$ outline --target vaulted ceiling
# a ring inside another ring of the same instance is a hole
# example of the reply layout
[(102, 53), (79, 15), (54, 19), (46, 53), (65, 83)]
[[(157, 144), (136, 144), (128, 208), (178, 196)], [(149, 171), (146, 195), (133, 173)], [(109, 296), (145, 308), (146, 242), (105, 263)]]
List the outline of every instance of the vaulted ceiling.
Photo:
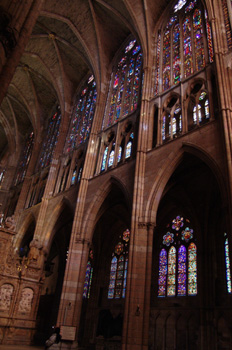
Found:
[[(151, 55), (152, 44), (148, 47), (147, 43), (152, 40), (156, 24), (168, 3), (169, 0), (59, 0), (46, 0), (38, 17), (31, 36), (8, 88), (7, 94), (3, 100), (0, 109), (0, 154), (9, 147), (14, 150), (28, 132), (34, 130), (37, 139), (41, 140), (41, 130), (43, 130), (55, 104), (59, 103), (62, 112), (70, 110), (76, 90), (87, 74), (94, 73), (98, 88), (103, 91), (111, 70), (113, 58), (130, 34), (134, 36), (141, 42), (145, 61), (147, 65)], [(2, 2), (6, 9), (10, 1), (6, 0)]]

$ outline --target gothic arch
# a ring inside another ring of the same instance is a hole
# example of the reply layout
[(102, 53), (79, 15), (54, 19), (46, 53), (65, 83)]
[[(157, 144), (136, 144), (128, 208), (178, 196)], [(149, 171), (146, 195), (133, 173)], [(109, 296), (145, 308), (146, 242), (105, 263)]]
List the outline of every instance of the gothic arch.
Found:
[(66, 198), (62, 198), (62, 199), (58, 205), (56, 206), (51, 215), (51, 220), (49, 220), (45, 229), (46, 235), (44, 238), (44, 244), (43, 244), (46, 249), (48, 249), (51, 244), (52, 241), (55, 234), (54, 229), (55, 225), (63, 211), (67, 208), (69, 211), (73, 213), (73, 210), (71, 204)]
[(105, 200), (110, 193), (111, 190), (113, 185), (114, 185), (119, 188), (123, 195), (125, 199), (127, 205), (131, 210), (131, 200), (130, 195), (126, 187), (123, 183), (122, 181), (115, 177), (110, 177), (104, 182), (96, 193), (93, 199), (91, 204), (88, 209), (85, 216), (82, 232), (85, 232), (85, 237), (86, 239), (90, 239), (94, 230), (94, 228), (97, 222), (102, 214), (100, 210)]
[(30, 226), (31, 224), (32, 226), (33, 222), (36, 228), (36, 219), (34, 215), (30, 212), (26, 217), (23, 222), (20, 228), (19, 227), (18, 233), (17, 235), (14, 243), (15, 247), (19, 248), (19, 246), (23, 239), (26, 233)]
[(219, 166), (212, 157), (212, 156), (200, 147), (189, 143), (183, 143), (182, 147), (176, 155), (173, 151), (170, 155), (170, 159), (174, 159), (171, 162), (169, 161), (161, 168), (152, 188), (151, 193), (149, 197), (145, 211), (145, 217), (148, 222), (156, 222), (156, 216), (159, 204), (162, 197), (163, 192), (168, 181), (175, 170), (181, 162), (183, 158), (184, 154), (191, 154), (195, 156), (209, 167), (216, 179), (220, 189), (222, 199), (226, 200), (227, 197), (226, 192), (226, 188), (223, 182), (223, 176), (219, 167)]

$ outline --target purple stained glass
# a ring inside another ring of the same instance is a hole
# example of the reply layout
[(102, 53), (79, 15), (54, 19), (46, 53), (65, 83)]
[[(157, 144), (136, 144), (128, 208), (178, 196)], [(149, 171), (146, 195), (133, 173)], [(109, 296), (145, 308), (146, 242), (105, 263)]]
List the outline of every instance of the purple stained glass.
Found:
[(186, 250), (185, 246), (181, 245), (178, 251), (178, 295), (186, 295)]
[(183, 227), (184, 223), (183, 221), (184, 221), (183, 217), (177, 216), (176, 218), (172, 220), (172, 229), (176, 229), (174, 230), (179, 231), (180, 228)]
[(165, 249), (162, 249), (160, 253), (159, 260), (159, 272), (158, 289), (158, 296), (165, 296), (166, 294), (166, 288), (167, 270), (167, 253)]
[(163, 237), (163, 245), (164, 243), (167, 247), (168, 246), (174, 242), (174, 234), (169, 232), (167, 232)]

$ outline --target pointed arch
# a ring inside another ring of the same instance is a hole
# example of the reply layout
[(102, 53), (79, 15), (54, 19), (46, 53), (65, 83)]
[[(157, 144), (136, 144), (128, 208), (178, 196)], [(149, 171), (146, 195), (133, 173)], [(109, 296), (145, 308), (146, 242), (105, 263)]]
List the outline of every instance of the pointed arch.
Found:
[(52, 241), (55, 234), (54, 229), (55, 225), (63, 211), (66, 209), (68, 209), (73, 215), (74, 211), (71, 204), (68, 199), (64, 197), (57, 205), (51, 214), (49, 220), (47, 220), (47, 224), (44, 230), (46, 233), (45, 237), (44, 238), (44, 247), (48, 249), (51, 244)]
[(101, 212), (101, 208), (105, 200), (110, 193), (113, 186), (113, 185), (117, 187), (118, 187), (122, 194), (125, 199), (126, 204), (130, 211), (131, 211), (132, 205), (132, 200), (130, 197), (129, 193), (126, 188), (122, 181), (121, 182), (118, 178), (112, 176), (112, 177), (108, 178), (100, 187), (96, 193), (93, 199), (91, 204), (88, 208), (84, 219), (83, 222), (82, 232), (85, 232), (86, 237), (84, 238), (89, 240), (91, 236), (95, 225), (102, 213)]
[[(220, 170), (218, 165), (209, 153), (208, 153), (200, 147), (190, 143), (185, 142), (187, 143), (183, 143), (182, 148), (178, 152), (174, 151), (171, 153), (167, 163), (165, 162), (158, 172), (156, 179), (150, 192), (150, 195), (148, 199), (147, 204), (145, 211), (145, 217), (148, 222), (156, 222), (156, 217), (157, 211), (163, 192), (168, 181), (175, 170), (181, 162), (183, 158), (184, 154), (189, 154), (193, 155), (205, 163), (209, 168), (215, 177), (219, 187), (222, 199), (226, 200), (227, 196), (226, 191), (225, 184), (223, 180), (223, 175)], [(172, 161), (169, 160), (172, 159)]]

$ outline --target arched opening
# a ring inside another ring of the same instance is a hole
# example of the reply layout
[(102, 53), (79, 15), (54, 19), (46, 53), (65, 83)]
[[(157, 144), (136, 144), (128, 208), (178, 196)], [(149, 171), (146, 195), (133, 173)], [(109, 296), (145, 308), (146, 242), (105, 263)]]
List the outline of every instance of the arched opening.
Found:
[[(151, 319), (156, 319), (156, 325), (150, 323), (151, 338), (150, 343), (156, 350), (161, 343), (169, 344), (170, 348), (175, 348), (179, 350), (201, 349), (204, 341), (207, 337), (205, 333), (206, 320), (209, 316), (207, 308), (218, 306), (223, 308), (223, 297), (219, 303), (215, 286), (219, 277), (220, 281), (219, 286), (221, 296), (226, 293), (226, 285), (225, 270), (223, 274), (223, 250), (225, 219), (224, 205), (218, 182), (213, 172), (208, 165), (194, 155), (184, 154), (181, 162), (170, 178), (164, 190), (157, 214), (157, 225), (154, 232), (153, 251), (153, 268), (151, 290)], [(171, 340), (167, 328), (162, 320), (171, 318), (174, 322), (172, 328), (176, 330), (177, 334), (173, 335)], [(189, 329), (189, 319), (195, 319), (194, 327)], [(181, 317), (181, 328), (177, 316)], [(218, 252), (221, 246), (222, 251)], [(178, 332), (179, 327), (181, 332)]]
[(44, 265), (45, 279), (41, 292), (37, 316), (37, 329), (34, 340), (36, 344), (43, 344), (50, 334), (52, 330), (52, 326), (56, 325), (63, 282), (64, 275), (68, 252), (70, 239), (73, 220), (73, 215), (69, 207), (66, 206), (60, 215), (55, 225), (51, 236), (53, 237), (47, 258)]
[(30, 249), (30, 243), (32, 240), (34, 235), (35, 227), (36, 224), (34, 220), (33, 220), (28, 227), (24, 236), (21, 242), (19, 249), (19, 255), (22, 259), (25, 255), (26, 258), (28, 254)]
[(98, 219), (95, 227), (91, 246), (92, 254), (92, 259), (89, 259), (86, 270), (86, 278), (88, 278), (88, 264), (93, 267), (91, 290), (87, 298), (86, 287), (84, 287), (83, 301), (79, 334), (79, 343), (83, 346), (89, 346), (102, 343), (105, 346), (118, 346), (121, 342), (123, 318), (126, 288), (126, 273), (129, 256), (130, 216), (130, 208), (123, 192), (116, 184), (112, 184), (111, 190), (98, 212)]

